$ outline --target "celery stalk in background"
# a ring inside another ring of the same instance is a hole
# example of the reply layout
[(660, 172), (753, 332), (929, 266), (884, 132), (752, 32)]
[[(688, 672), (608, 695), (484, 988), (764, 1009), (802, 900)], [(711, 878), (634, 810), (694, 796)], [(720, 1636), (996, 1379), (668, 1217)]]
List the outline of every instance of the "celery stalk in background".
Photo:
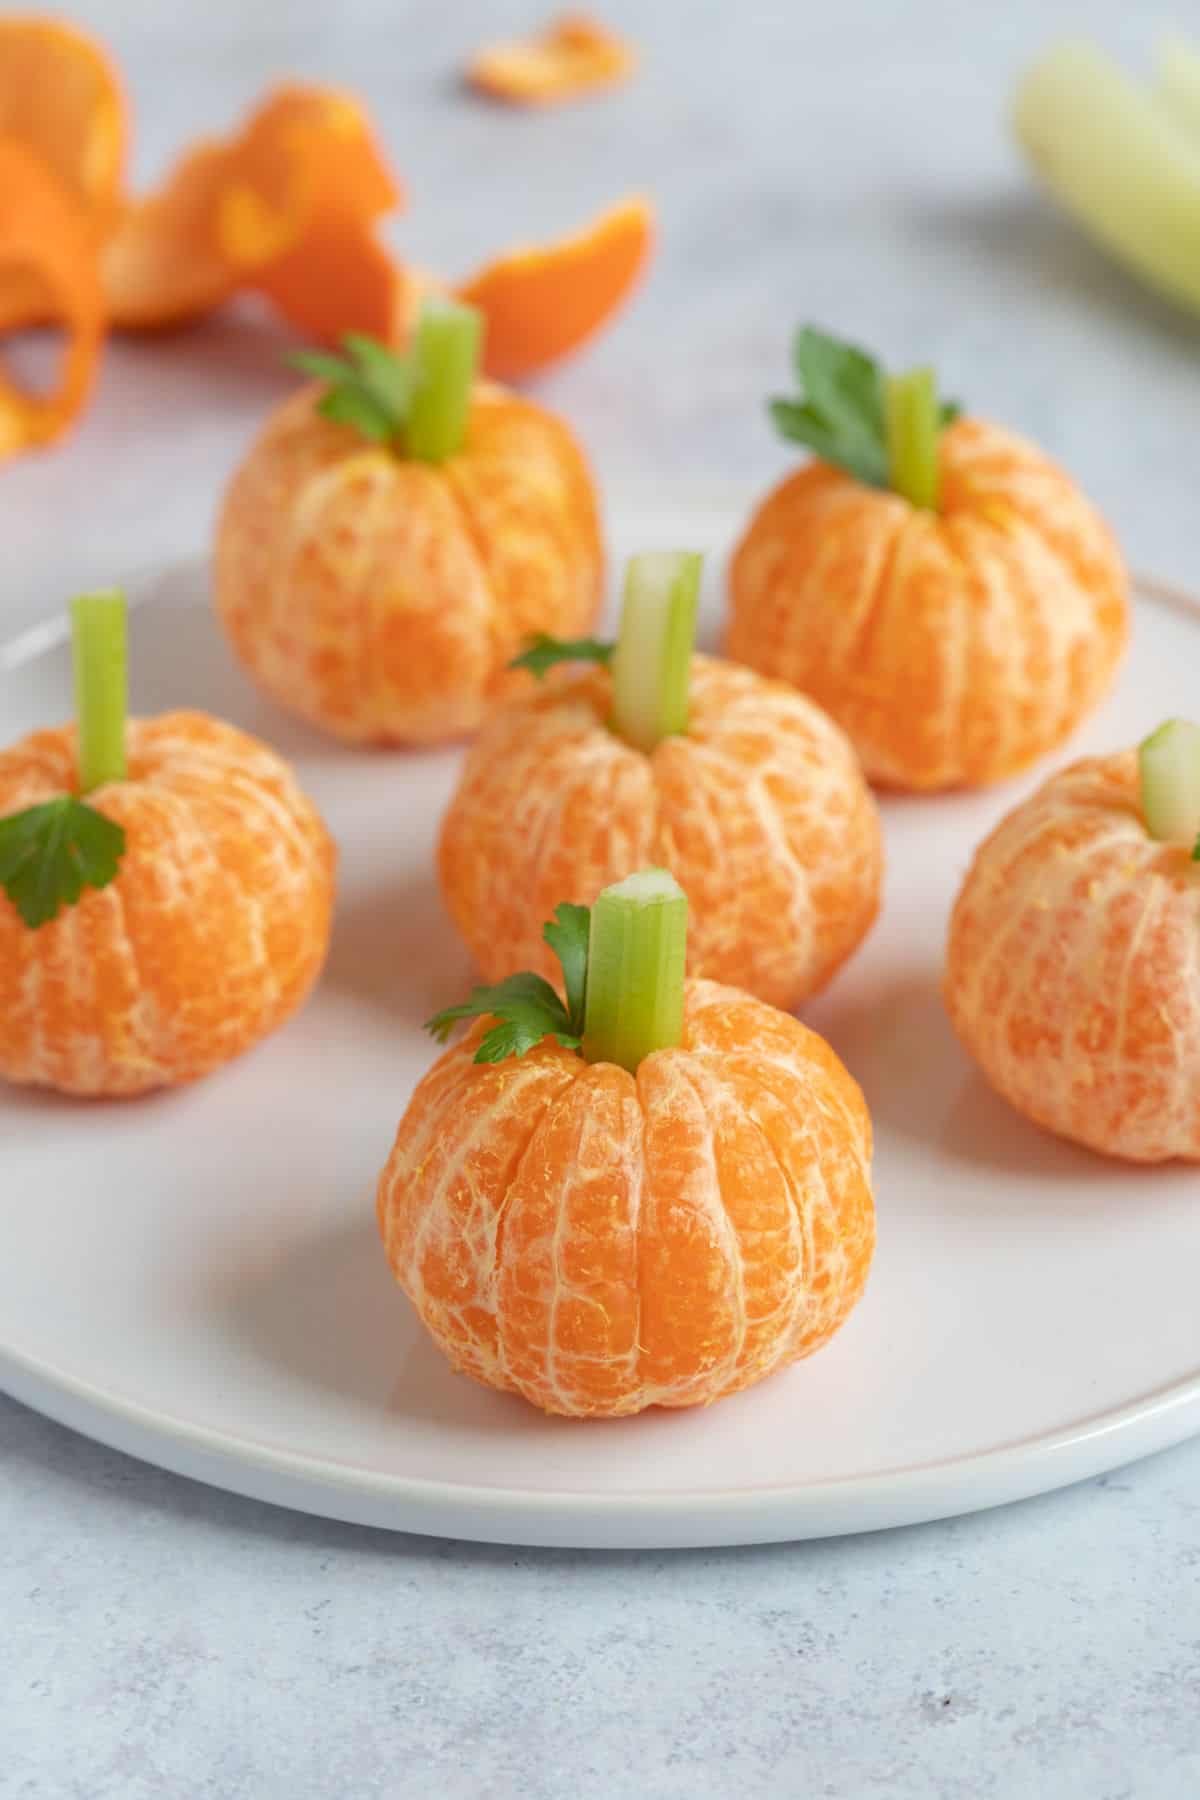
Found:
[[(1026, 73), (1016, 93), (1013, 119), (1016, 135), (1045, 186), (1096, 240), (1160, 291), (1193, 310), (1200, 311), (1200, 134), (1179, 121), (1194, 103), (1200, 125), (1200, 87), (1192, 89), (1191, 52), (1181, 59), (1178, 44), (1165, 57), (1158, 93), (1139, 87), (1115, 62), (1085, 41), (1070, 41), (1052, 48)], [(1169, 105), (1161, 95), (1165, 87), (1176, 96)], [(1196, 92), (1196, 102), (1181, 98)]]

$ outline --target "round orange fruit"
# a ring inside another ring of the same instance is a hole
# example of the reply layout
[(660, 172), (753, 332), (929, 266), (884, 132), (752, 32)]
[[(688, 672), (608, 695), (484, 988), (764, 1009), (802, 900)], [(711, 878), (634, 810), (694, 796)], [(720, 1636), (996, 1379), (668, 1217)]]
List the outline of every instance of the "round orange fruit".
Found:
[(689, 723), (685, 732), (663, 738), (647, 755), (609, 729), (613, 677), (602, 668), (569, 675), (501, 709), (473, 745), (442, 827), (437, 862), (443, 895), (457, 928), (489, 981), (526, 968), (549, 974), (554, 967), (541, 937), (542, 922), (559, 899), (589, 905), (604, 886), (649, 862), (669, 869), (689, 897), (688, 972), (740, 987), (788, 1011), (823, 986), (864, 937), (878, 911), (884, 853), (877, 810), (846, 737), (814, 704), (785, 686), (699, 654), (691, 662)]
[(952, 915), (944, 983), (945, 1000), (956, 1032), (991, 1084), (1018, 1110), (1047, 1129), (1108, 1155), (1139, 1162), (1200, 1158), (1200, 878), (1188, 844), (1159, 842), (1148, 833), (1139, 798), (1137, 756), (1133, 752), (1082, 761), (1058, 774), (1003, 820), (975, 855)]
[[(872, 782), (914, 791), (972, 787), (1011, 777), (1063, 742), (1108, 689), (1125, 647), (1128, 625), (1127, 576), (1113, 535), (1071, 479), (1034, 445), (977, 418), (930, 426), (917, 459), (923, 505), (889, 486), (885, 450), (868, 432), (884, 430), (884, 408), (870, 396), (883, 384), (862, 354), (837, 345), (841, 356), (860, 358), (850, 387), (862, 402), (858, 428), (839, 439), (814, 403), (777, 402), (776, 415), (789, 435), (839, 451), (845, 466), (821, 458), (787, 476), (754, 513), (731, 562), (727, 654), (814, 697), (849, 733)], [(810, 394), (823, 390), (809, 343)], [(834, 379), (830, 421), (848, 396)], [(852, 471), (859, 464), (876, 478), (870, 482)]]
[[(127, 722), (128, 777), (89, 791), (88, 806), (124, 830), (125, 847), (116, 876), (32, 929), (0, 892), (0, 1077), (80, 1095), (124, 1096), (194, 1080), (248, 1049), (297, 1010), (318, 976), (330, 938), (335, 852), (321, 820), (277, 754), (237, 729), (199, 712), (177, 712)], [(71, 727), (37, 731), (0, 753), (0, 820), (78, 792), (77, 732)]]
[(368, 437), (378, 421), (372, 392), (362, 390), (388, 352), (368, 344), (363, 376), (349, 369), (331, 404), (349, 406), (361, 425), (330, 415), (331, 393), (307, 388), (277, 411), (233, 478), (219, 520), (215, 566), (216, 607), (236, 651), (256, 679), (279, 703), (340, 738), (360, 743), (425, 744), (447, 741), (475, 729), (515, 681), (505, 669), (524, 637), (539, 630), (568, 634), (588, 627), (602, 598), (603, 557), (596, 495), (584, 455), (567, 427), (550, 413), (495, 386), (479, 385), (464, 399), (462, 444), (440, 460), (420, 460), (404, 452), (402, 420), (394, 437)]
[(478, 1026), (434, 1065), (412, 1097), (378, 1187), (378, 1219), (391, 1270), (454, 1367), (486, 1385), (517, 1393), (546, 1412), (596, 1418), (706, 1404), (747, 1386), (819, 1349), (842, 1324), (863, 1291), (874, 1247), (870, 1120), (858, 1087), (826, 1044), (798, 1022), (736, 991), (705, 980), (686, 984), (682, 1042), (644, 1057), (634, 1075), (610, 1062), (590, 1062), (549, 1039), (516, 1060), (480, 1064), (473, 1059), (485, 1026)]

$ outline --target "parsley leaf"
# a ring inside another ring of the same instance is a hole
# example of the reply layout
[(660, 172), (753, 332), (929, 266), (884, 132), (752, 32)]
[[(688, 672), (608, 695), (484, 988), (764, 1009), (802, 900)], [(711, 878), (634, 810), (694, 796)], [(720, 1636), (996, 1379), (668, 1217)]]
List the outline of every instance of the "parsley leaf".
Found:
[(114, 879), (127, 842), (123, 827), (75, 797), (66, 795), (0, 819), (0, 883), (27, 926), (34, 929), (54, 919), (64, 906), (76, 904), (86, 886), (100, 890)]
[(615, 644), (593, 639), (560, 640), (547, 633), (536, 633), (526, 640), (527, 648), (509, 663), (510, 668), (527, 670), (541, 680), (553, 666), (569, 662), (593, 662), (606, 666), (610, 664), (615, 650)]
[(478, 1043), (474, 1058), (475, 1063), (494, 1063), (526, 1054), (550, 1035), (565, 1048), (578, 1049), (582, 1043), (590, 919), (589, 908), (564, 904), (556, 908), (554, 919), (545, 925), (543, 935), (562, 965), (567, 999), (566, 1005), (548, 981), (533, 972), (518, 973), (493, 986), (475, 988), (464, 1003), (444, 1009), (426, 1022), (426, 1028), (439, 1042), (446, 1043), (456, 1023), (476, 1017), (493, 1018), (497, 1021)]
[(317, 410), (333, 421), (349, 425), (373, 441), (384, 442), (398, 438), (403, 432), (413, 386), (414, 373), (411, 357), (397, 353), (364, 334), (350, 332), (343, 336), (344, 356), (308, 351), (297, 353), (288, 358), (292, 366), (328, 384)]
[(555, 954), (562, 969), (571, 1031), (581, 1037), (583, 1032), (590, 930), (590, 909), (584, 906), (563, 903), (556, 908), (553, 920), (546, 922), (543, 928), (543, 939)]
[[(883, 395), (884, 369), (863, 350), (834, 338), (810, 325), (798, 331), (793, 348), (793, 361), (801, 391), (800, 398), (775, 398), (768, 403), (771, 418), (782, 437), (803, 444), (824, 460), (847, 470), (867, 485), (888, 489), (890, 478)], [(958, 417), (961, 409), (953, 402), (944, 402), (939, 409), (939, 423), (943, 429)]]
[(553, 1036), (567, 1048), (578, 1048), (581, 1039), (560, 997), (543, 977), (527, 972), (512, 976), (491, 987), (481, 986), (473, 989), (466, 1002), (443, 1010), (425, 1023), (426, 1027), (439, 1042), (446, 1042), (456, 1022), (477, 1017), (493, 1017), (500, 1022), (482, 1038), (473, 1060), (484, 1063), (522, 1055), (534, 1048), (547, 1036)]

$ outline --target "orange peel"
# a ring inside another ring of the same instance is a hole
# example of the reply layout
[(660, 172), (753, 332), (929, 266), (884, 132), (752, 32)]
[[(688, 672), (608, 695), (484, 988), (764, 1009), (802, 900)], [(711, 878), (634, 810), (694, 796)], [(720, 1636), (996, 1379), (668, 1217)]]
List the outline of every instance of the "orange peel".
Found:
[(108, 229), (119, 207), (126, 153), (126, 106), (121, 83), (105, 51), (80, 29), (56, 19), (18, 16), (0, 19), (0, 135), (16, 138), (40, 158), (80, 203), (98, 236)]
[(78, 199), (36, 152), (14, 138), (0, 138), (0, 294), (14, 294), (30, 317), (59, 326), (66, 336), (57, 383), (45, 394), (30, 392), (0, 368), (0, 458), (25, 448), (47, 444), (62, 434), (83, 406), (94, 377), (103, 337), (104, 308), (95, 250), (87, 216)]
[(225, 301), (236, 289), (236, 272), (219, 250), (216, 233), (217, 209), (231, 177), (232, 151), (223, 141), (204, 140), (182, 158), (161, 190), (127, 207), (114, 234), (104, 246), (101, 264), (110, 322), (119, 329), (140, 329), (171, 326), (202, 315)]
[(232, 178), (218, 205), (217, 240), (222, 252), (238, 270), (266, 268), (295, 249), (314, 220), (334, 211), (344, 219), (370, 220), (400, 205), (403, 195), (387, 166), (363, 107), (343, 90), (291, 84), (274, 91), (252, 117), (237, 141)]
[(289, 83), (273, 92), (235, 135), (202, 143), (182, 158), (162, 189), (127, 209), (105, 249), (104, 272), (111, 318), (119, 326), (135, 329), (176, 324), (210, 311), (240, 288), (252, 287), (271, 297), (293, 324), (323, 336), (354, 328), (386, 332), (403, 308), (397, 296), (404, 278), (371, 234), (372, 221), (402, 199), (362, 107), (344, 91)]
[(554, 19), (533, 38), (484, 47), (473, 59), (466, 70), (467, 83), (480, 92), (513, 105), (538, 106), (561, 103), (586, 93), (621, 83), (635, 71), (637, 57), (631, 45), (608, 28), (584, 13), (569, 13)]
[(546, 246), (519, 248), (489, 264), (456, 291), (459, 298), (483, 311), (486, 321), (484, 364), (487, 373), (501, 380), (520, 379), (575, 351), (605, 323), (630, 295), (647, 262), (654, 240), (655, 216), (650, 200), (636, 195), (624, 199), (588, 223), (580, 232)]

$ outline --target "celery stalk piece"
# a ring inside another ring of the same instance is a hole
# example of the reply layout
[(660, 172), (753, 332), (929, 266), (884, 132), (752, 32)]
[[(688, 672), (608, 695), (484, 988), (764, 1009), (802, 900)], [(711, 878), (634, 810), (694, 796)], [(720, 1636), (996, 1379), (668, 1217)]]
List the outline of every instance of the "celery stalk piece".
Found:
[(1157, 47), (1154, 95), (1163, 108), (1181, 128), (1193, 134), (1193, 142), (1200, 146), (1200, 52), (1185, 38), (1172, 34), (1163, 38)]
[(1200, 310), (1200, 147), (1168, 110), (1126, 76), (1117, 64), (1086, 42), (1069, 40), (1050, 50), (1027, 72), (1017, 89), (1013, 117), (1016, 136), (1048, 189), (1097, 241), (1164, 294), (1195, 310)]
[(1144, 820), (1151, 836), (1161, 841), (1194, 847), (1200, 837), (1200, 725), (1176, 718), (1165, 723), (1141, 744), (1138, 751), (1141, 801)]
[(602, 891), (591, 911), (583, 1054), (588, 1061), (615, 1063), (634, 1074), (643, 1058), (655, 1051), (678, 1045), (682, 1038), (687, 929), (687, 900), (683, 891), (667, 870), (645, 869)]
[(464, 440), (482, 335), (482, 315), (474, 308), (449, 299), (427, 299), (418, 321), (413, 350), (413, 382), (405, 428), (405, 447), (410, 458), (439, 463), (458, 452)]
[(82, 595), (71, 601), (71, 623), (80, 790), (84, 795), (103, 784), (126, 779), (125, 729), (127, 705), (126, 601), (120, 590), (110, 589)]
[(627, 571), (621, 625), (612, 662), (613, 694), (612, 724), (616, 732), (633, 746), (649, 754), (663, 738), (684, 733), (688, 726), (690, 677), (703, 557), (697, 552), (644, 552), (630, 559)]
[(885, 380), (883, 397), (891, 488), (917, 507), (936, 510), (939, 499), (939, 444), (941, 421), (934, 370), (925, 366)]

